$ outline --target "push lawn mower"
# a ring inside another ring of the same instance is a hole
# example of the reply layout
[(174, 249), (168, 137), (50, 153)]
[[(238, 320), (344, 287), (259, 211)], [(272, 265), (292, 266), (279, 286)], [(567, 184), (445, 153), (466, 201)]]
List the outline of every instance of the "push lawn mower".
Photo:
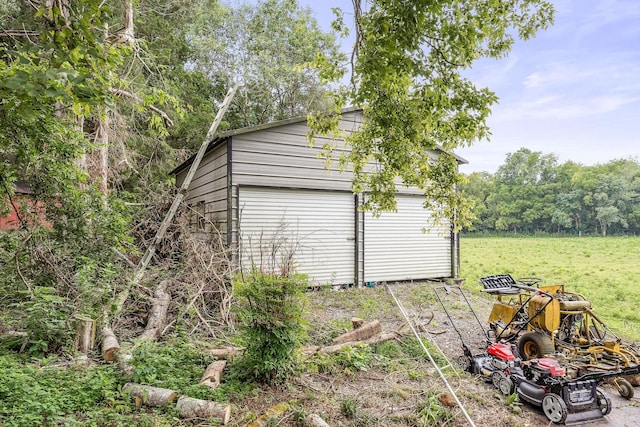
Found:
[[(513, 353), (513, 344), (505, 342), (494, 342), (487, 331), (483, 326), (461, 288), (457, 286), (443, 286), (435, 289), (435, 293), (451, 324), (461, 340), (464, 356), (459, 360), (465, 370), (484, 379), (505, 395), (516, 393), (521, 400), (540, 407), (551, 422), (565, 424), (574, 424), (599, 419), (610, 413), (612, 406), (610, 399), (598, 384), (614, 373), (601, 372), (586, 374), (578, 378), (571, 379), (566, 376), (563, 367), (553, 358), (534, 358), (524, 362)], [(471, 345), (467, 343), (448, 310), (445, 301), (453, 294), (464, 302), (477, 323), (485, 345), (480, 348), (480, 352), (474, 354)]]
[(609, 378), (622, 397), (629, 399), (634, 395), (633, 385), (640, 383), (640, 353), (637, 347), (625, 342), (611, 331), (594, 312), (589, 301), (580, 294), (565, 291), (563, 285), (533, 287), (542, 280), (531, 278), (521, 279), (517, 283), (509, 274), (484, 277), (480, 279), (486, 292), (497, 296), (498, 300), (493, 306), (489, 319), (490, 328), (495, 334), (496, 341), (504, 341), (516, 344), (519, 355), (523, 361), (551, 354), (560, 361), (568, 378), (578, 378), (590, 373), (609, 373)]

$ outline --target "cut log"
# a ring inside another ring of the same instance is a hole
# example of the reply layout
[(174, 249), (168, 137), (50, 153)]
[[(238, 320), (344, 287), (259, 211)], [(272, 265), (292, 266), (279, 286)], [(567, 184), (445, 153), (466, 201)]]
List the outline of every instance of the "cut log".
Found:
[(166, 290), (166, 289), (170, 282), (167, 280), (163, 280), (156, 288), (154, 297), (152, 300), (152, 305), (145, 331), (141, 334), (140, 339), (155, 340), (159, 337), (165, 325), (167, 314), (171, 300), (171, 295)]
[(377, 319), (373, 321), (365, 324), (354, 330), (341, 335), (333, 339), (333, 344), (339, 344), (348, 342), (359, 341), (370, 338), (382, 332), (380, 323)]
[(329, 427), (329, 424), (324, 421), (319, 415), (315, 414), (309, 414), (305, 419), (304, 425), (308, 427)]
[(221, 424), (225, 425), (230, 421), (231, 409), (230, 405), (226, 405), (216, 402), (191, 398), (186, 396), (182, 396), (178, 399), (176, 407), (181, 416), (185, 418), (206, 418), (215, 417), (221, 420)]
[(128, 383), (123, 386), (123, 391), (135, 399), (135, 403), (137, 407), (143, 404), (146, 406), (162, 406), (173, 402), (177, 396), (177, 392), (173, 391), (173, 390), (150, 386), (133, 383)]
[(76, 333), (74, 339), (74, 350), (84, 355), (85, 355), (93, 349), (95, 345), (95, 336), (96, 330), (95, 321), (92, 319), (79, 316), (75, 316), (75, 327)]
[(238, 347), (226, 347), (222, 348), (216, 348), (209, 350), (209, 354), (219, 359), (224, 359), (229, 360), (241, 353), (245, 349)]
[(360, 318), (356, 317), (352, 317), (351, 319), (353, 330), (357, 329), (363, 326), (364, 324), (364, 320)]
[(123, 351), (119, 351), (116, 356), (118, 365), (121, 371), (127, 376), (133, 376), (135, 368), (134, 366), (129, 364), (129, 363), (133, 358), (132, 354)]
[(116, 361), (117, 357), (117, 353), (120, 348), (120, 346), (116, 337), (112, 330), (106, 327), (102, 331), (102, 355), (104, 360), (110, 362)]
[(200, 384), (205, 385), (215, 390), (220, 384), (222, 371), (223, 371), (226, 365), (227, 361), (225, 360), (219, 360), (211, 363), (206, 369), (199, 383)]

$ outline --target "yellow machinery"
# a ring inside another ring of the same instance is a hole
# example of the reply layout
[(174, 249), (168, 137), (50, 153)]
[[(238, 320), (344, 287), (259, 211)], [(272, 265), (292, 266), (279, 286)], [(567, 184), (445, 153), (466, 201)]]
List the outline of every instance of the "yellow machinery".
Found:
[(583, 295), (565, 291), (564, 285), (556, 285), (535, 287), (541, 280), (529, 278), (521, 279), (517, 282), (509, 275), (497, 275), (480, 279), (487, 293), (496, 295), (498, 300), (494, 305), (489, 317), (489, 323), (496, 336), (496, 341), (516, 342), (520, 357), (525, 360), (551, 355), (563, 363), (568, 376), (576, 378), (589, 372), (622, 370), (623, 374), (612, 381), (622, 396), (628, 398), (633, 396), (633, 385), (640, 385), (640, 350), (615, 335), (594, 312), (589, 301)]

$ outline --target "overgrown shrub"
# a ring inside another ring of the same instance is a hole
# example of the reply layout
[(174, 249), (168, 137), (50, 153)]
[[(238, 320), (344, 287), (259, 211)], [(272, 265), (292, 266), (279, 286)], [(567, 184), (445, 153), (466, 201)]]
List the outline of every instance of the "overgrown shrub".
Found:
[(237, 362), (246, 376), (265, 383), (281, 383), (297, 373), (298, 367), (295, 350), (303, 341), (306, 331), (303, 317), (304, 307), (304, 297), (303, 292), (307, 285), (305, 277), (300, 275), (282, 276), (252, 272), (251, 274), (234, 282), (234, 293), (238, 300), (236, 311), (241, 322), (241, 330), (245, 346), (244, 354)]

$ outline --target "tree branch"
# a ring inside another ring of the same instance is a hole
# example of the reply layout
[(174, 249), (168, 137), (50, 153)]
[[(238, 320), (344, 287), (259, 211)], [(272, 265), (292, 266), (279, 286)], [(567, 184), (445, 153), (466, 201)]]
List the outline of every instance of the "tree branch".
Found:
[[(139, 103), (143, 102), (138, 96), (130, 92), (120, 89), (111, 88), (110, 91), (115, 95), (119, 97), (123, 97), (132, 99)], [(173, 126), (173, 122), (167, 114), (162, 110), (152, 105), (147, 105), (148, 108), (153, 111), (161, 117), (165, 123), (167, 127)]]
[(38, 36), (38, 32), (24, 29), (25, 30), (14, 30), (8, 29), (10, 30), (0, 30), (0, 37), (29, 37)]

